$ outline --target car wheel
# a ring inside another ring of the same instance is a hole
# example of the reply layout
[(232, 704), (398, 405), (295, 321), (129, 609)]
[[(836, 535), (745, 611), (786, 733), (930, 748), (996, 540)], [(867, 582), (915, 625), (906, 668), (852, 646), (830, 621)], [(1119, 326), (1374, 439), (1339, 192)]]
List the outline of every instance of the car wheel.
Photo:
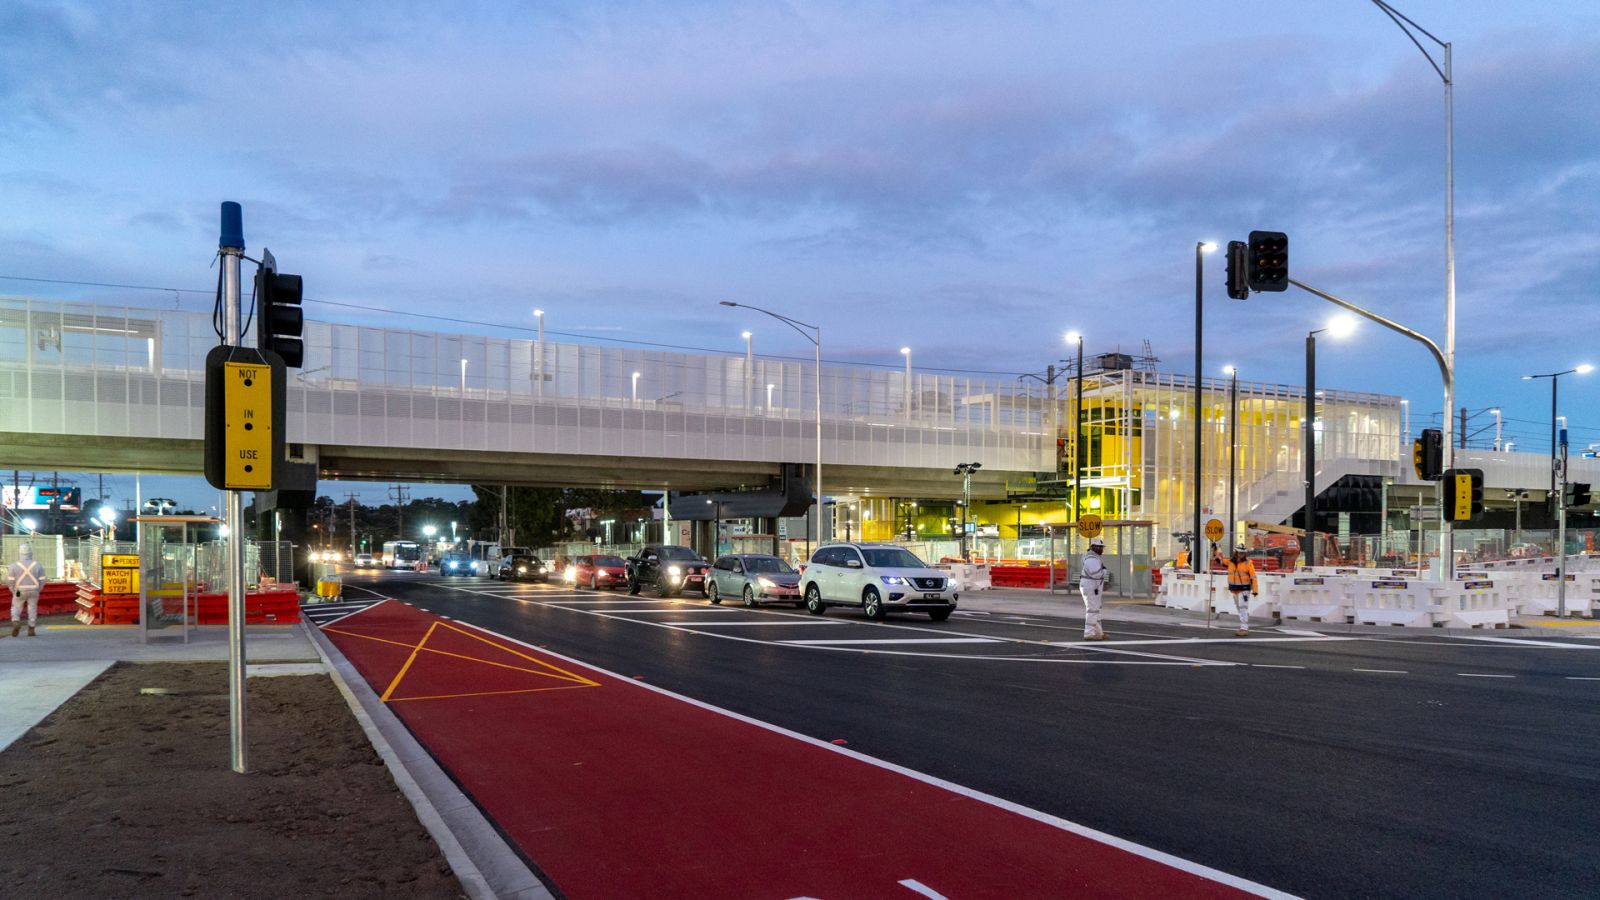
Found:
[(640, 586), (636, 578), (630, 576), (627, 581), (628, 591), (628, 595), (638, 595), (640, 592)]
[(931, 610), (929, 613), (930, 617), (933, 622), (943, 622), (949, 619), (954, 609), (947, 608), (943, 609)]
[(597, 575), (592, 573), (589, 585), (590, 590), (599, 590)]
[(707, 596), (711, 604), (716, 605), (720, 605), (721, 599), (719, 592), (716, 585), (715, 581), (710, 581), (707, 585)]
[(863, 609), (867, 618), (874, 621), (881, 621), (885, 615), (881, 597), (876, 587), (868, 586), (863, 593)]
[(748, 584), (744, 587), (743, 594), (743, 602), (746, 607), (753, 607), (757, 606), (757, 602), (753, 588)]
[(810, 583), (806, 589), (804, 606), (813, 615), (823, 615), (826, 610), (826, 605), (821, 596), (820, 591), (815, 583)]
[(657, 586), (657, 592), (662, 599), (670, 598), (674, 595), (675, 591), (671, 588), (658, 581)]

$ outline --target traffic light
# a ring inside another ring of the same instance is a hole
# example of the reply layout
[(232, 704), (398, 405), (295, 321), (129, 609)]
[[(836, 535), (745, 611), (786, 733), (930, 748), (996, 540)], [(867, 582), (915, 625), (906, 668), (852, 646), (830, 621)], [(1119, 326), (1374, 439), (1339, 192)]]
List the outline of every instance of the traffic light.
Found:
[(1249, 289), (1246, 278), (1247, 266), (1247, 243), (1239, 241), (1230, 241), (1227, 246), (1226, 261), (1226, 283), (1227, 293), (1230, 298), (1238, 300), (1248, 299)]
[(1451, 521), (1468, 521), (1483, 512), (1483, 473), (1481, 469), (1461, 469), (1449, 469), (1443, 475), (1444, 485), (1446, 492), (1444, 500)]
[(1592, 501), (1591, 487), (1590, 483), (1579, 483), (1573, 482), (1567, 484), (1565, 489), (1567, 493), (1565, 504), (1569, 507), (1588, 505)]
[(1256, 291), (1285, 291), (1288, 286), (1288, 236), (1281, 232), (1253, 231), (1249, 235), (1247, 254), (1246, 281), (1249, 288)]
[(1421, 431), (1421, 437), (1413, 442), (1413, 461), (1415, 473), (1420, 480), (1435, 481), (1441, 479), (1443, 463), (1443, 438), (1441, 430), (1429, 428)]
[(301, 276), (277, 272), (271, 252), (263, 252), (263, 261), (256, 274), (255, 293), (257, 344), (259, 349), (275, 353), (282, 358), (286, 367), (300, 368), (303, 364), (304, 349), (301, 337), (304, 325), (302, 308), (303, 288)]

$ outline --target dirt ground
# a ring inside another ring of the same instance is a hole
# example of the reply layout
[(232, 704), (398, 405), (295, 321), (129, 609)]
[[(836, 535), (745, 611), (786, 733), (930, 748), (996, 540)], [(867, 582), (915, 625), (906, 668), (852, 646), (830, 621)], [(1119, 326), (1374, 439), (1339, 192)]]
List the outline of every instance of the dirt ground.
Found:
[(118, 664), (0, 755), (0, 898), (152, 897), (275, 898), (307, 896), (457, 898), (466, 895), (328, 677), (322, 676), (251, 678), (248, 693), (249, 776), (231, 772), (226, 666), (222, 664)]

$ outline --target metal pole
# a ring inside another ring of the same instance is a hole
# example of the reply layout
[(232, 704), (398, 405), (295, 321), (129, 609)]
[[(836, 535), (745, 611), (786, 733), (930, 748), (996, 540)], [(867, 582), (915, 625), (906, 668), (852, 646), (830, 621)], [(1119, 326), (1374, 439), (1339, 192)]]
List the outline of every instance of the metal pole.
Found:
[[(813, 326), (815, 350), (816, 378), (816, 463), (814, 477), (816, 529), (815, 540), (819, 542), (823, 539), (823, 489), (822, 485), (823, 453), (822, 390), (823, 381), (820, 348), (820, 326)], [(808, 558), (811, 551), (808, 547)]]
[(746, 331), (743, 335), (747, 344), (744, 375), (744, 405), (747, 410), (750, 406), (752, 401), (753, 377), (753, 332)]
[[(230, 489), (226, 494), (226, 519), (228, 530), (227, 566), (228, 594), (229, 688), (231, 767), (234, 772), (242, 774), (248, 772), (246, 715), (245, 596), (245, 549), (242, 528), (242, 492)], [(240, 347), (242, 326), (241, 291), (241, 260), (244, 250), (242, 230), (242, 212), (238, 204), (229, 202), (222, 206), (222, 236), (219, 249), (222, 257), (225, 344)]]
[(908, 346), (901, 349), (905, 359), (904, 394), (904, 404), (905, 408), (904, 415), (906, 422), (910, 423), (912, 415), (912, 401), (913, 397), (912, 380), (913, 375), (912, 366), (912, 353)]
[[(1455, 270), (1453, 203), (1453, 99), (1452, 44), (1443, 43), (1444, 67), (1443, 76), (1445, 95), (1446, 157), (1445, 161), (1446, 177), (1445, 229), (1446, 247), (1446, 361), (1452, 374), (1454, 369), (1456, 317)], [(1446, 560), (1440, 564), (1444, 579), (1451, 582), (1454, 578), (1454, 534), (1452, 522), (1444, 518), (1441, 502), (1441, 554)], [(1449, 413), (1455, 406), (1453, 376), (1445, 384), (1444, 428), (1445, 468), (1454, 468), (1454, 451), (1451, 438)]]
[(1306, 339), (1306, 400), (1304, 416), (1304, 447), (1305, 487), (1304, 523), (1306, 540), (1305, 557), (1307, 567), (1315, 565), (1315, 542), (1314, 531), (1315, 509), (1315, 434), (1314, 430), (1315, 414), (1315, 332), (1310, 332)]
[(1197, 242), (1195, 253), (1195, 381), (1193, 390), (1194, 396), (1194, 441), (1193, 532), (1192, 545), (1196, 551), (1191, 554), (1192, 570), (1198, 575), (1202, 570), (1199, 549), (1202, 532), (1201, 485), (1203, 476), (1202, 427), (1201, 421), (1202, 401), (1203, 268), (1203, 242)]
[(1083, 416), (1083, 394), (1084, 356), (1083, 337), (1080, 333), (1078, 340), (1075, 387), (1075, 399), (1073, 453), (1074, 466), (1073, 477), (1073, 501), (1072, 522), (1076, 522), (1080, 514), (1080, 497), (1079, 488), (1082, 466)]
[(545, 327), (543, 310), (534, 310), (538, 323), (537, 366), (536, 379), (538, 396), (542, 397), (544, 392), (545, 370)]
[(1558, 385), (1560, 374), (1551, 375), (1552, 396), (1551, 411), (1551, 495), (1555, 496), (1557, 485), (1558, 461), (1557, 418), (1557, 405)]
[(1558, 601), (1557, 618), (1566, 618), (1566, 552), (1565, 547), (1566, 525), (1566, 516), (1565, 497), (1567, 452), (1565, 431), (1563, 429), (1559, 465), (1560, 475), (1556, 497), (1557, 533), (1556, 560), (1556, 569), (1558, 588)]
[(1237, 372), (1235, 368), (1230, 374), (1230, 411), (1229, 415), (1230, 429), (1228, 529), (1230, 547), (1241, 543), (1240, 537), (1237, 533), (1237, 523), (1235, 510), (1236, 502), (1236, 465), (1237, 443)]
[(1495, 452), (1502, 452), (1502, 409), (1496, 408), (1494, 412), (1496, 418), (1494, 448)]

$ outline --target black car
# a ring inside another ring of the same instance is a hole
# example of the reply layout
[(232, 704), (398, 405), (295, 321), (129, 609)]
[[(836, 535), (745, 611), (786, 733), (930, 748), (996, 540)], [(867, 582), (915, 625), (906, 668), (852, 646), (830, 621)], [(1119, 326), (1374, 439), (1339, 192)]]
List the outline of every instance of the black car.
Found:
[(470, 555), (464, 553), (450, 552), (442, 556), (439, 563), (439, 571), (442, 576), (470, 576), (474, 574), (474, 561)]
[(626, 576), (629, 594), (638, 594), (643, 586), (652, 586), (661, 597), (669, 597), (681, 591), (692, 590), (705, 593), (705, 579), (709, 566), (692, 548), (673, 545), (646, 545), (633, 556), (626, 560)]
[(548, 566), (536, 557), (531, 555), (515, 555), (501, 558), (497, 574), (500, 579), (508, 581), (521, 580), (548, 582)]

